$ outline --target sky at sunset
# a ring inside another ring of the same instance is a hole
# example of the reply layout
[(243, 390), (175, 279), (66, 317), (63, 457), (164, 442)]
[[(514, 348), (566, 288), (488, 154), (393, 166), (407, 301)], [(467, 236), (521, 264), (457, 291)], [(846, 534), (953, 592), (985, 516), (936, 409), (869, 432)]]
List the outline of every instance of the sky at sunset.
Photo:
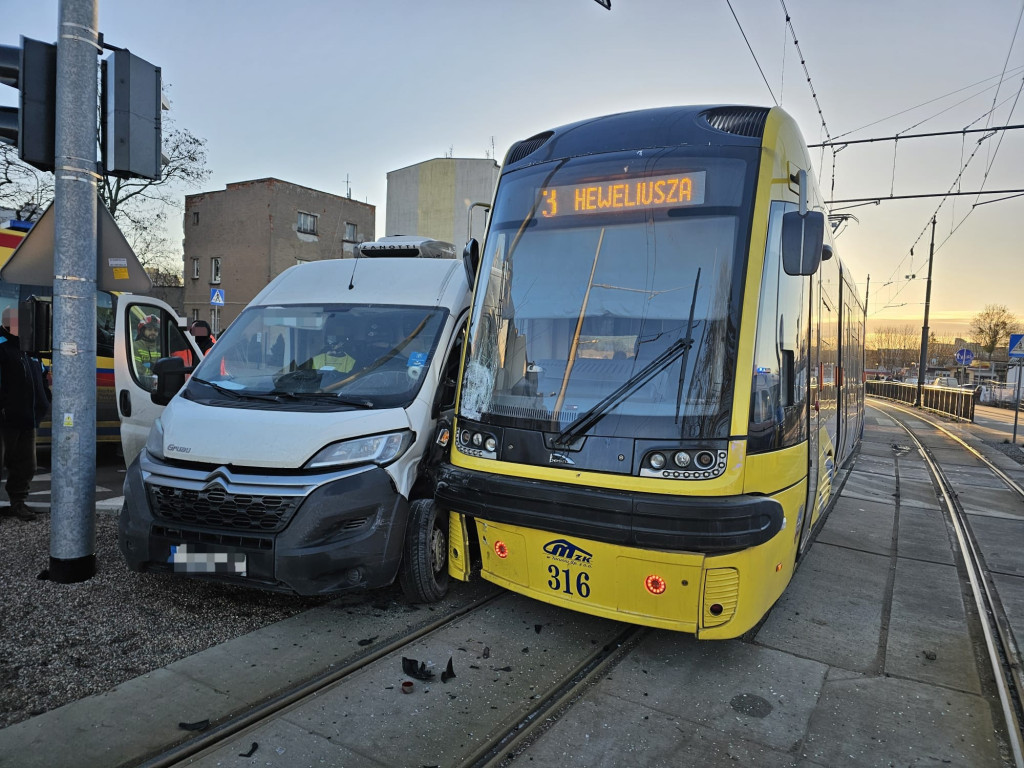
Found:
[[(350, 185), (353, 197), (377, 206), (377, 235), (384, 233), (387, 172), (439, 156), (502, 158), (511, 143), (546, 129), (595, 115), (673, 104), (743, 103), (781, 106), (796, 117), (808, 143), (904, 135), (904, 139), (812, 151), (826, 199), (883, 198), (879, 204), (836, 203), (833, 210), (855, 216), (838, 229), (837, 252), (854, 268), (863, 295), (870, 274), (869, 325), (912, 325), (921, 328), (933, 214), (936, 220), (930, 327), (939, 334), (966, 333), (966, 323), (987, 304), (1003, 304), (1024, 319), (1024, 198), (1012, 192), (1024, 188), (1024, 130), (972, 133), (963, 130), (1024, 124), (1024, 105), (1018, 102), (1024, 80), (1023, 0), (852, 0), (710, 0), (612, 0), (610, 11), (592, 0), (362, 0), (272, 2), (265, 0), (98, 0), (100, 30), (109, 44), (126, 48), (161, 67), (175, 122), (207, 141), (211, 191), (236, 181), (272, 177), (342, 195)], [(52, 42), (57, 36), (58, 0), (6, 3), (0, 44), (17, 45), (19, 34)], [(948, 192), (1008, 191), (1004, 193), (886, 201), (890, 197)], [(956, 135), (911, 140), (907, 134), (948, 132)], [(1, 89), (0, 104), (15, 104), (14, 89)]]

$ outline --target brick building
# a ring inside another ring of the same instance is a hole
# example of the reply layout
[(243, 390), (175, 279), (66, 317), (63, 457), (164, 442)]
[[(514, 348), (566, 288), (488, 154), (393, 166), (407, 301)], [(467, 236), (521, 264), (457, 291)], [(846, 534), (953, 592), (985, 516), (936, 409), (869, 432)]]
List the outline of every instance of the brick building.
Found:
[[(189, 319), (206, 319), (217, 334), (232, 322), (253, 297), (275, 277), (289, 267), (301, 262), (352, 257), (357, 243), (375, 239), (375, 206), (272, 178), (228, 184), (225, 190), (188, 195), (185, 199), (184, 232), (184, 314)], [(211, 295), (215, 289), (223, 305), (212, 304)]]

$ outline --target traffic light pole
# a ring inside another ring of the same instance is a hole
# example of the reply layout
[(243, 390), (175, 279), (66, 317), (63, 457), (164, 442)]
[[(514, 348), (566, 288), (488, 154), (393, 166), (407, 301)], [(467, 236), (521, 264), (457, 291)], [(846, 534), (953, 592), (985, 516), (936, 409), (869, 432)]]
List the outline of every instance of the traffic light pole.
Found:
[(60, 0), (57, 63), (55, 184), (55, 232), (53, 302), (53, 358), (54, 397), (52, 408), (52, 499), (49, 579), (64, 583), (83, 581), (95, 575), (96, 368), (97, 182), (96, 146), (97, 132), (98, 0)]

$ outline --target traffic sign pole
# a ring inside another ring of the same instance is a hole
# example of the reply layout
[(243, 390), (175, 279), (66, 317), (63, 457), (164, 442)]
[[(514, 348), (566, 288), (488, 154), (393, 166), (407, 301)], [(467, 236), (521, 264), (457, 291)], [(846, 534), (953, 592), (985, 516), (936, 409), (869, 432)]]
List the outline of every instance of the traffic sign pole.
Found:
[(1017, 438), (1021, 393), (1021, 379), (1024, 374), (1024, 334), (1011, 334), (1009, 346), (1008, 357), (1012, 361), (1016, 358), (1018, 367), (1016, 384), (1014, 408), (1015, 412), (1013, 434), (1013, 445), (1017, 445)]
[(1013, 430), (1012, 444), (1016, 446), (1017, 442), (1018, 424), (1019, 419), (1021, 392), (1021, 379), (1024, 374), (1024, 359), (1018, 363), (1018, 368), (1016, 385), (1014, 427)]

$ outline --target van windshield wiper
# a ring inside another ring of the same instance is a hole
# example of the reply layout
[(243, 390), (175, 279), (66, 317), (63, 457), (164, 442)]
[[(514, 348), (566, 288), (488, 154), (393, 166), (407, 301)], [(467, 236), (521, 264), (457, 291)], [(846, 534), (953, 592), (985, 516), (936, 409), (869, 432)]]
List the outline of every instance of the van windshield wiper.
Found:
[(374, 408), (374, 402), (366, 398), (342, 396), (329, 391), (313, 392), (296, 392), (276, 391), (270, 393), (280, 397), (287, 397), (291, 399), (297, 399), (315, 400), (332, 403), (338, 403), (368, 409)]
[(210, 381), (199, 378), (193, 377), (191, 381), (205, 385), (213, 389), (219, 393), (227, 396), (235, 400), (248, 399), (263, 400), (276, 402), (280, 400), (276, 396), (263, 393), (253, 393), (222, 386)]
[(638, 390), (690, 349), (694, 341), (691, 337), (678, 339), (657, 357), (637, 372), (611, 393), (582, 414), (578, 419), (555, 436), (553, 443), (565, 447), (571, 445), (576, 439), (604, 417), (611, 409)]

